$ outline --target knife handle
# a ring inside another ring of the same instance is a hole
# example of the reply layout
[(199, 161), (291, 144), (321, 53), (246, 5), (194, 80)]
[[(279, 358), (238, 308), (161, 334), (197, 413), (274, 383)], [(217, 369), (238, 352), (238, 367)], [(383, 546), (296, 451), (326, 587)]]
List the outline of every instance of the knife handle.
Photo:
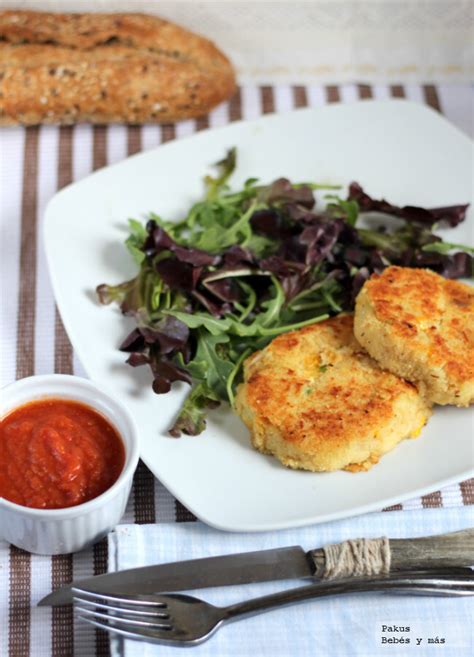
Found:
[(401, 570), (407, 568), (423, 568), (468, 567), (474, 565), (474, 527), (456, 532), (410, 539), (390, 539), (389, 543), (391, 555), (391, 570)]
[[(396, 571), (410, 569), (465, 567), (474, 566), (474, 527), (464, 530), (443, 534), (416, 538), (402, 539), (389, 539), (390, 561), (390, 571)], [(330, 573), (325, 573), (326, 565), (326, 555), (323, 548), (309, 551), (307, 555), (315, 570), (314, 577), (319, 578), (331, 577)], [(342, 548), (348, 541), (337, 545)]]

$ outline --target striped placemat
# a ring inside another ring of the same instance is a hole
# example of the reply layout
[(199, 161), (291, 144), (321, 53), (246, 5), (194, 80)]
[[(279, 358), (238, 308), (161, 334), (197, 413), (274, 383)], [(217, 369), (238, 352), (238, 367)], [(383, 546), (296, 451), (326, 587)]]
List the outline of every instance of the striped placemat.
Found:
[[(68, 340), (54, 302), (41, 245), (41, 223), (46, 204), (57, 190), (97, 169), (136, 153), (209, 127), (224, 125), (232, 121), (254, 118), (266, 113), (288, 111), (295, 107), (316, 106), (336, 102), (354, 102), (368, 98), (405, 97), (431, 106), (472, 136), (473, 93), (472, 88), (425, 85), (365, 85), (242, 86), (233, 98), (204, 118), (161, 126), (97, 126), (10, 128), (0, 130), (1, 236), (0, 291), (2, 308), (0, 339), (0, 385), (6, 384), (17, 378), (50, 372), (84, 374)], [(75, 555), (44, 557), (32, 555), (0, 542), (0, 656), (104, 657), (109, 654), (108, 635), (73, 622), (70, 608), (35, 609), (36, 602), (51, 590), (76, 578), (104, 572), (107, 567), (107, 542), (102, 541), (91, 549)], [(144, 464), (140, 463), (123, 523), (186, 522), (196, 518), (158, 482)], [(474, 504), (474, 480), (470, 480), (384, 510), (461, 506)]]

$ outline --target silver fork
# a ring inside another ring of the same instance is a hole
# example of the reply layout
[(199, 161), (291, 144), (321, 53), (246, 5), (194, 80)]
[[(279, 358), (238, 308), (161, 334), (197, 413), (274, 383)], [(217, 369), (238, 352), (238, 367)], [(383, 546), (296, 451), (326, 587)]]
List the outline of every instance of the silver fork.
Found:
[(474, 571), (460, 568), (447, 571), (411, 571), (395, 573), (384, 577), (370, 578), (355, 578), (316, 583), (249, 600), (225, 607), (217, 607), (195, 597), (178, 593), (150, 595), (117, 595), (102, 594), (77, 588), (73, 589), (75, 609), (79, 618), (95, 626), (128, 638), (171, 645), (198, 644), (209, 638), (224, 622), (259, 613), (279, 606), (330, 595), (375, 591), (385, 591), (417, 595), (458, 596), (474, 595)]

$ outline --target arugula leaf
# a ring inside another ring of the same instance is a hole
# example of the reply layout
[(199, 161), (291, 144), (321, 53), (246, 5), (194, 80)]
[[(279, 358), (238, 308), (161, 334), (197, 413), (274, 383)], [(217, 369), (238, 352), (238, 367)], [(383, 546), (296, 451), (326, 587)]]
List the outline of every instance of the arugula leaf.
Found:
[(226, 386), (228, 378), (234, 368), (234, 364), (229, 358), (229, 351), (228, 346), (229, 340), (229, 336), (225, 334), (217, 335), (219, 336), (209, 334), (206, 330), (200, 329), (196, 332), (197, 348), (195, 356), (186, 366), (196, 380), (204, 381), (220, 400), (227, 401), (228, 399)]
[(184, 403), (178, 416), (173, 425), (169, 430), (170, 435), (174, 437), (178, 437), (183, 433), (189, 435), (197, 435), (203, 432), (206, 426), (207, 410), (216, 407), (220, 404), (212, 390), (205, 383), (199, 383), (193, 387), (190, 393)]
[(252, 230), (249, 223), (252, 216), (257, 207), (256, 201), (250, 205), (247, 211), (242, 214), (242, 216), (225, 230), (223, 230), (221, 225), (217, 222), (212, 222), (210, 226), (198, 234), (195, 239), (195, 246), (200, 249), (213, 253), (219, 252), (235, 244), (246, 246), (246, 242), (251, 240), (252, 236)]
[(325, 195), (325, 199), (330, 201), (327, 205), (327, 210), (331, 216), (343, 218), (350, 226), (355, 226), (359, 215), (359, 207), (357, 201), (353, 200), (342, 200), (339, 196), (330, 194), (331, 195)]
[(231, 325), (231, 320), (227, 319), (217, 319), (210, 315), (209, 314), (196, 312), (192, 314), (173, 310), (170, 310), (166, 312), (175, 317), (192, 329), (197, 329), (201, 327), (205, 328), (214, 336), (218, 336), (228, 331)]
[(274, 253), (276, 249), (275, 241), (270, 238), (263, 235), (258, 235), (253, 232), (245, 241), (245, 247), (249, 249), (256, 257), (261, 259), (265, 258)]
[(125, 243), (128, 249), (137, 265), (141, 265), (141, 264), (145, 258), (145, 254), (142, 249), (142, 248), (147, 236), (147, 232), (143, 224), (134, 219), (129, 219), (128, 223), (129, 225), (130, 234)]
[(262, 327), (267, 327), (278, 322), (281, 310), (285, 300), (285, 296), (282, 287), (276, 278), (272, 275), (271, 279), (275, 290), (275, 295), (273, 298), (263, 302), (261, 306), (263, 310), (257, 317), (255, 321), (257, 323)]
[(466, 252), (474, 255), (474, 248), (466, 245), (459, 244), (439, 241), (427, 244), (422, 247), (422, 251), (443, 254), (447, 254), (453, 250)]
[(214, 178), (210, 176), (206, 176), (205, 181), (208, 188), (207, 193), (207, 199), (210, 200), (216, 197), (234, 170), (236, 165), (236, 157), (237, 155), (235, 146), (229, 150), (224, 158), (215, 164), (215, 166), (218, 170), (218, 176)]

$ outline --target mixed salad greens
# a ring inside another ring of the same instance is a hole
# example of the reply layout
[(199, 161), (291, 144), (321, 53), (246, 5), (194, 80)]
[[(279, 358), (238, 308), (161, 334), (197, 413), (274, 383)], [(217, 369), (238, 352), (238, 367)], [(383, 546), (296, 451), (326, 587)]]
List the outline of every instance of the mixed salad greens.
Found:
[[(232, 403), (243, 360), (281, 333), (321, 321), (342, 311), (352, 309), (358, 291), (371, 274), (392, 265), (429, 268), (449, 278), (472, 277), (474, 249), (446, 242), (432, 232), (439, 223), (453, 227), (464, 220), (468, 205), (428, 209), (412, 206), (399, 207), (382, 200), (374, 200), (355, 182), (350, 185), (347, 198), (341, 198), (335, 193), (338, 188), (309, 182), (293, 183), (283, 177), (265, 186), (254, 178), (248, 179), (240, 191), (230, 191), (227, 182), (236, 165), (236, 150), (232, 148), (217, 166), (217, 177), (205, 177), (206, 194), (204, 199), (194, 204), (185, 218), (177, 223), (166, 221), (152, 212), (146, 225), (132, 218), (129, 222), (131, 233), (125, 243), (140, 269), (136, 278), (116, 286), (100, 285), (97, 290), (100, 301), (105, 304), (116, 302), (124, 314), (135, 318), (136, 326), (119, 347), (130, 354), (127, 361), (133, 367), (147, 365), (151, 368), (154, 391), (159, 394), (167, 393), (175, 381), (183, 381), (193, 386), (170, 432), (174, 436), (199, 434), (205, 428), (207, 411), (223, 401)], [(359, 214), (376, 211), (379, 223), (370, 229), (357, 226)], [(316, 205), (314, 190), (325, 189), (325, 208)]]

